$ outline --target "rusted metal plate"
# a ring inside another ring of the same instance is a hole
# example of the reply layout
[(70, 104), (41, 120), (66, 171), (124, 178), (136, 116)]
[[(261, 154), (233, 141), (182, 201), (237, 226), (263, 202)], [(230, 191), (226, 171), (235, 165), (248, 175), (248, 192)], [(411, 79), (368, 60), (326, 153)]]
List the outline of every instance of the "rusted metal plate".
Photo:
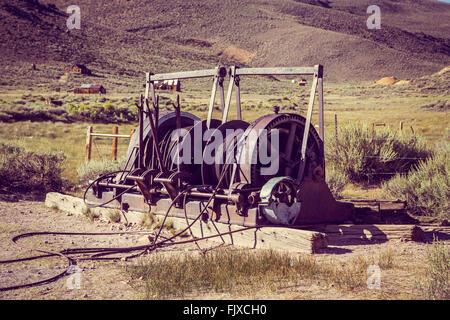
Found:
[(341, 223), (349, 220), (352, 216), (353, 210), (353, 206), (350, 204), (336, 201), (330, 191), (327, 185), (324, 181), (314, 181), (310, 179), (306, 179), (300, 188), (300, 191), (298, 195), (298, 199), (302, 205), (301, 211), (296, 221), (296, 225), (319, 223)]

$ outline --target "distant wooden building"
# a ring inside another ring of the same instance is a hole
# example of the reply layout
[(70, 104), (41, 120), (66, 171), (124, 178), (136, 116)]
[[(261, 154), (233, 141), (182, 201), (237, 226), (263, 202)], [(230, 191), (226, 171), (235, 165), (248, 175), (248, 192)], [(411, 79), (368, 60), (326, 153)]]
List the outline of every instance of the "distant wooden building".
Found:
[(181, 91), (181, 88), (180, 81), (177, 79), (173, 80), (169, 80), (159, 81), (155, 82), (155, 89), (164, 90), (170, 90), (177, 91), (177, 92)]
[(92, 71), (85, 66), (81, 64), (75, 64), (71, 66), (64, 69), (64, 72), (68, 72), (80, 74), (87, 75), (91, 75)]
[(74, 93), (81, 94), (106, 94), (106, 90), (102, 85), (94, 84), (83, 84), (78, 88), (74, 89)]

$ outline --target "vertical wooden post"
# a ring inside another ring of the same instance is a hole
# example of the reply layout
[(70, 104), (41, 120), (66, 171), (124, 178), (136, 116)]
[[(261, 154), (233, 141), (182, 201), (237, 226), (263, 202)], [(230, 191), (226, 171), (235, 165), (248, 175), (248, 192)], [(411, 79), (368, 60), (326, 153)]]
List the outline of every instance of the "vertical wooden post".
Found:
[(92, 135), (93, 130), (92, 126), (89, 126), (87, 130), (86, 143), (86, 155), (85, 159), (86, 163), (90, 161), (91, 159), (91, 151)]
[[(115, 135), (112, 139), (112, 159), (116, 161), (117, 159), (117, 147), (118, 139)], [(118, 133), (118, 127), (116, 126), (114, 127), (113, 128), (113, 134), (117, 135)]]
[(375, 123), (372, 123), (371, 125), (372, 135), (374, 135), (375, 131)]
[(337, 114), (335, 114), (335, 132), (336, 148), (336, 157), (338, 157), (338, 125)]
[(403, 129), (403, 121), (400, 121), (399, 130), (402, 131)]

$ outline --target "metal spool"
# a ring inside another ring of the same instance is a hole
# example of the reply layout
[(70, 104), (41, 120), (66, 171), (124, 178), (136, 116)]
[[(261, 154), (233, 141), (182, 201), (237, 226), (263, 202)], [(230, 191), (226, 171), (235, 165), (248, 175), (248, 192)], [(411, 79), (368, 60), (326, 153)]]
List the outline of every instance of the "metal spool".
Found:
[[(206, 153), (210, 154), (213, 147), (218, 144), (214, 158), (214, 163), (206, 163), (205, 160), (202, 164), (202, 178), (203, 184), (217, 185), (224, 169), (226, 172), (219, 186), (222, 187), (229, 187), (231, 179), (232, 172), (230, 164), (235, 162), (237, 144), (243, 134), (250, 124), (241, 120), (233, 120), (222, 124), (214, 131), (213, 131), (204, 148), (203, 159), (207, 157)], [(216, 137), (221, 137), (222, 141), (216, 141)], [(228, 169), (224, 167), (228, 165)]]
[[(189, 152), (189, 155), (183, 155), (184, 160), (185, 159), (189, 158), (187, 162), (180, 165), (180, 170), (188, 172), (192, 175), (191, 183), (196, 185), (202, 184), (202, 173), (203, 151), (207, 142), (207, 131), (208, 129), (206, 120), (196, 122), (194, 126), (190, 127), (188, 131), (184, 136), (180, 144), (180, 149), (184, 152)], [(216, 119), (211, 119), (210, 125), (209, 129), (213, 129), (219, 127), (222, 122)]]
[[(323, 143), (315, 129), (310, 127), (306, 151), (305, 164), (301, 160), (301, 149), (306, 119), (298, 114), (271, 114), (263, 116), (258, 119), (247, 129), (242, 138), (243, 147), (241, 152), (239, 178), (241, 182), (250, 184), (254, 187), (261, 187), (273, 177), (286, 176), (300, 181), (307, 176), (323, 176), (324, 161), (323, 148)], [(268, 148), (268, 155), (272, 146), (279, 163), (277, 170), (270, 174), (263, 174), (262, 170), (271, 164), (265, 165), (260, 162), (259, 148)], [(272, 130), (277, 129), (279, 133), (279, 144), (272, 143)], [(261, 129), (265, 129), (267, 134), (267, 144), (263, 144), (262, 133)], [(303, 173), (299, 175), (302, 165), (304, 165), (304, 169)], [(252, 137), (257, 137), (257, 141), (252, 141)]]
[[(177, 128), (176, 121), (176, 112), (166, 112), (159, 118), (157, 128), (158, 126), (158, 137), (163, 138)], [(143, 135), (144, 139), (144, 167), (149, 169), (153, 152), (152, 133), (150, 127), (148, 118), (144, 118), (144, 125)], [(132, 170), (137, 168), (137, 161), (138, 157), (137, 150), (139, 143), (139, 127), (137, 127), (130, 142), (127, 153), (128, 157), (128, 163), (124, 170)], [(196, 121), (200, 121), (200, 119), (194, 115), (186, 112), (180, 112), (181, 124), (182, 128), (192, 127)]]

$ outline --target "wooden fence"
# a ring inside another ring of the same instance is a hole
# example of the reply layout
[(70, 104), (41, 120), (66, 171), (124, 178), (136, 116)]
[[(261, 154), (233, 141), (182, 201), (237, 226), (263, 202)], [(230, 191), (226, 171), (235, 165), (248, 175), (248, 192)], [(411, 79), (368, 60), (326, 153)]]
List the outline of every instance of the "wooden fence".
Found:
[(118, 139), (120, 138), (124, 138), (131, 139), (131, 138), (134, 133), (135, 129), (131, 129), (130, 135), (122, 135), (118, 133), (118, 128), (117, 126), (113, 127), (113, 131), (112, 134), (104, 133), (99, 133), (93, 132), (93, 127), (89, 126), (87, 130), (86, 141), (86, 152), (85, 161), (88, 162), (91, 160), (91, 156), (93, 137), (103, 137), (112, 138), (112, 151), (111, 156), (113, 160), (117, 160), (117, 151)]

